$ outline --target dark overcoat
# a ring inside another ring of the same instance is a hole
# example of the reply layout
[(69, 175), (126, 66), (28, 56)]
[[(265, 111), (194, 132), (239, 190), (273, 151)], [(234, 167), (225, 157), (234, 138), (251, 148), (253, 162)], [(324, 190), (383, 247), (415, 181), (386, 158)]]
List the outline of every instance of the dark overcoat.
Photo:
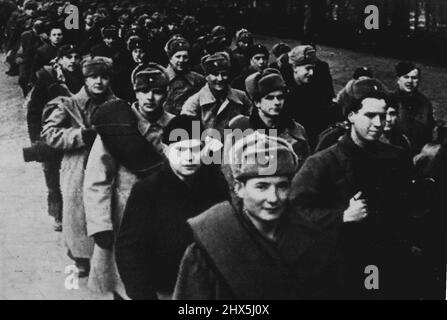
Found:
[[(308, 158), (301, 169), (293, 179), (290, 199), (297, 210), (322, 228), (338, 229), (338, 249), (343, 257), (346, 289), (345, 293), (348, 298), (364, 298), (370, 295), (364, 291), (365, 266), (376, 265), (384, 272), (383, 289), (376, 293), (383, 297), (394, 297), (398, 294), (405, 294), (405, 287), (400, 281), (405, 282), (398, 270), (409, 270), (409, 266), (403, 266), (410, 240), (408, 230), (410, 215), (408, 205), (408, 188), (411, 177), (411, 162), (407, 152), (397, 147), (378, 142), (373, 144), (366, 151), (356, 146), (348, 135), (336, 144)], [(360, 191), (368, 206), (368, 216), (360, 222), (343, 223), (344, 211), (348, 208), (350, 199)]]
[(222, 174), (214, 167), (203, 167), (196, 173), (193, 184), (189, 186), (177, 177), (168, 163), (164, 163), (162, 168), (155, 169), (153, 174), (134, 185), (126, 206), (116, 245), (116, 259), (119, 273), (123, 282), (128, 296), (132, 299), (154, 299), (157, 293), (169, 294), (173, 291), (179, 264), (186, 247), (193, 242), (192, 235), (188, 227), (186, 220), (199, 214), (215, 204), (229, 198), (228, 189), (226, 182)]
[(275, 299), (309, 299), (336, 298), (339, 281), (338, 264), (334, 246), (333, 233), (323, 232), (306, 219), (289, 210), (281, 217), (278, 228), (278, 241), (274, 242), (263, 237), (241, 210), (234, 207), (227, 201), (213, 207), (199, 216), (188, 221), (193, 231), (195, 241), (186, 251), (182, 261), (173, 299), (184, 300), (227, 300), (242, 299), (246, 300)]

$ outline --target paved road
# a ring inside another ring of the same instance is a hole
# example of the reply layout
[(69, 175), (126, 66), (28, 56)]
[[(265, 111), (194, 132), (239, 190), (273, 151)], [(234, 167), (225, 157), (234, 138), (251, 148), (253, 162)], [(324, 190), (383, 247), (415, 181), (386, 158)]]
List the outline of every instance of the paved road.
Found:
[[(0, 63), (0, 260), (0, 299), (110, 299), (110, 296), (95, 295), (87, 290), (85, 280), (81, 281), (79, 290), (65, 290), (64, 285), (65, 278), (64, 268), (72, 263), (66, 256), (65, 250), (59, 234), (52, 231), (52, 220), (46, 213), (45, 189), (42, 169), (38, 163), (25, 164), (22, 159), (21, 149), (29, 144), (26, 129), (25, 111), (22, 107), (22, 98), (17, 84), (17, 77), (12, 78), (5, 75), (6, 67)], [(376, 75), (392, 87), (394, 83), (393, 67), (397, 60), (356, 53), (345, 50), (321, 47), (319, 53), (322, 58), (330, 63), (334, 77), (335, 88), (338, 90), (350, 77), (354, 68), (360, 65), (367, 65), (375, 69)], [(433, 99), (437, 117), (447, 120), (447, 73), (445, 69), (423, 66), (424, 82), (421, 90)], [(259, 39), (270, 47), (276, 40), (269, 38)], [(1, 62), (4, 56), (0, 55)], [(290, 43), (296, 45), (295, 41)]]

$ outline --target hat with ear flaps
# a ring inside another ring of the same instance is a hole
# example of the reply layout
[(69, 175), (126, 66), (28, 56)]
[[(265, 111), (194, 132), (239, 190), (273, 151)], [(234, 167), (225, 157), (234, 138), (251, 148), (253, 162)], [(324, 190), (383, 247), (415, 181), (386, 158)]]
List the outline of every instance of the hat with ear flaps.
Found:
[(278, 90), (287, 90), (286, 84), (280, 72), (276, 69), (270, 68), (255, 73), (249, 76), (245, 81), (245, 86), (248, 93), (251, 99), (255, 101), (259, 101), (263, 97), (272, 92)]
[(149, 63), (145, 65), (137, 66), (132, 73), (131, 77), (134, 90), (137, 91), (141, 91), (146, 90), (152, 88), (159, 88), (165, 90), (169, 83), (169, 77), (165, 68), (157, 63)]
[(240, 139), (233, 145), (229, 152), (230, 162), (233, 178), (237, 180), (242, 180), (265, 176), (293, 176), (298, 168), (298, 158), (291, 146), (287, 141), (281, 138), (265, 135), (256, 131), (255, 132)]

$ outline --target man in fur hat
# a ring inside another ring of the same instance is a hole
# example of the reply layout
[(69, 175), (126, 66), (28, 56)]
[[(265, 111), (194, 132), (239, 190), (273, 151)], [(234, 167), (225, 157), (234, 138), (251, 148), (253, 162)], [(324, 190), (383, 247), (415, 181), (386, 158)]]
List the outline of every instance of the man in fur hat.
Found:
[(188, 223), (194, 236), (194, 242), (186, 250), (181, 263), (173, 299), (184, 300), (228, 300), (241, 299), (245, 300), (319, 298), (336, 297), (337, 275), (337, 266), (333, 248), (333, 240), (329, 232), (323, 233), (291, 208), (288, 201), (288, 195), (291, 189), (290, 183), (298, 165), (298, 159), (289, 144), (283, 139), (264, 135), (257, 132), (237, 141), (231, 149), (231, 165), (235, 191), (239, 199), (238, 203), (223, 202), (218, 204), (196, 217), (189, 219)]
[(190, 70), (190, 44), (185, 38), (179, 37), (173, 37), (166, 43), (165, 50), (170, 62), (167, 67), (170, 82), (168, 88), (168, 94), (165, 106), (167, 111), (176, 115), (180, 114), (183, 105), (188, 98), (200, 90), (206, 83), (205, 79), (202, 75)]
[[(87, 233), (94, 238), (96, 244), (91, 262), (91, 268), (88, 286), (94, 291), (107, 292), (114, 292), (115, 298), (126, 297), (125, 291), (115, 266), (114, 247), (115, 239), (118, 234), (120, 223), (123, 217), (124, 209), (132, 187), (135, 183), (144, 177), (125, 162), (121, 160), (123, 156), (139, 158), (144, 162), (143, 156), (137, 153), (124, 155), (120, 154), (119, 145), (122, 141), (112, 141), (113, 137), (104, 136), (98, 127), (99, 134), (92, 147), (86, 168), (84, 186), (84, 199), (87, 221)], [(130, 108), (140, 135), (146, 139), (149, 145), (140, 148), (153, 148), (161, 155), (148, 164), (154, 164), (162, 159), (161, 137), (164, 129), (174, 116), (166, 112), (163, 107), (166, 97), (168, 82), (168, 75), (161, 66), (153, 64), (137, 73), (134, 80), (134, 88), (137, 100), (131, 107), (126, 101), (118, 100), (101, 106), (102, 112), (107, 113), (113, 113), (116, 108)], [(128, 139), (127, 144), (134, 143)], [(121, 120), (116, 118), (115, 123)], [(94, 123), (99, 122), (95, 118)]]
[(251, 102), (245, 93), (239, 90), (231, 88), (229, 82), (230, 58), (226, 52), (220, 52), (203, 57), (202, 66), (205, 72), (207, 83), (201, 90), (189, 98), (185, 103), (182, 108), (181, 114), (185, 114), (196, 117), (201, 120), (206, 129), (212, 128), (217, 130), (222, 134), (224, 129), (227, 128), (231, 119), (240, 114), (249, 115), (252, 107)]
[(116, 98), (110, 88), (110, 80), (112, 69), (112, 61), (106, 57), (87, 58), (82, 63), (82, 71), (84, 79), (84, 85), (78, 93), (71, 97), (59, 97), (49, 102), (45, 107), (42, 117), (43, 121), (42, 138), (49, 146), (64, 151), (61, 167), (61, 187), (63, 202), (63, 236), (69, 255), (74, 261), (80, 272), (80, 276), (87, 276), (89, 271), (89, 263), (93, 250), (93, 240), (88, 237), (86, 230), (86, 221), (83, 197), (83, 184), (87, 159), (96, 136), (96, 132), (91, 125), (91, 118), (94, 112), (105, 102)]
[[(129, 297), (133, 299), (171, 299), (181, 257), (185, 249), (194, 240), (187, 226), (186, 220), (200, 213), (214, 205), (229, 198), (227, 184), (220, 171), (214, 166), (205, 165), (201, 163), (201, 153), (204, 146), (201, 140), (201, 129), (200, 122), (189, 116), (181, 115), (173, 119), (164, 130), (163, 137), (163, 142), (166, 146), (165, 151), (167, 161), (153, 170), (145, 180), (136, 183), (132, 190), (126, 206), (116, 245), (116, 253), (118, 269)], [(196, 128), (200, 136), (193, 136)]]

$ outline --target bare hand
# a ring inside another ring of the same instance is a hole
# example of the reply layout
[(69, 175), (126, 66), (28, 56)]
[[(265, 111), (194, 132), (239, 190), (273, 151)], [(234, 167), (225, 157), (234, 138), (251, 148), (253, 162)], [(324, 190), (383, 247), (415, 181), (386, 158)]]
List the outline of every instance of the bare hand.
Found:
[(365, 199), (360, 199), (362, 195), (362, 192), (358, 192), (354, 197), (350, 199), (349, 207), (344, 211), (343, 220), (343, 222), (351, 222), (360, 221), (367, 217), (368, 213), (368, 209), (367, 204)]

